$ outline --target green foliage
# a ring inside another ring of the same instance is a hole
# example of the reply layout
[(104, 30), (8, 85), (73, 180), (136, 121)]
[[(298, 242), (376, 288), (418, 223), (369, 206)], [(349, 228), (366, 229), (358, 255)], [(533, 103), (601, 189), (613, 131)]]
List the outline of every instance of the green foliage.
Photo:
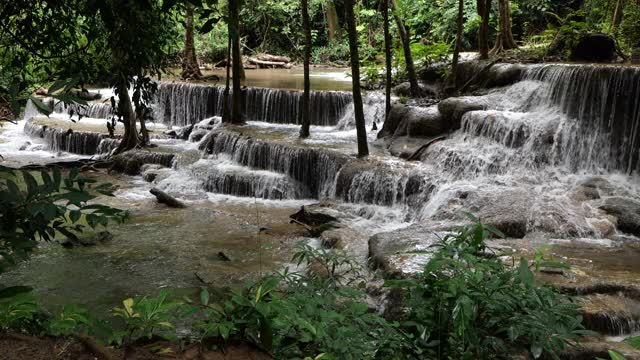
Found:
[(20, 331), (31, 328), (31, 323), (38, 318), (37, 316), (42, 310), (35, 302), (32, 296), (27, 291), (7, 298), (0, 299), (0, 330), (4, 331), (11, 330), (16, 330)]
[(95, 229), (99, 226), (107, 226), (110, 221), (122, 222), (128, 215), (123, 211), (99, 204), (87, 204), (96, 197), (95, 193), (112, 196), (113, 186), (107, 183), (97, 184), (95, 180), (79, 176), (77, 170), (71, 170), (65, 178), (55, 167), (51, 173), (44, 171), (32, 173), (27, 171), (20, 172), (0, 167), (0, 254), (3, 258), (0, 262), (0, 272), (8, 265), (27, 257), (37, 245), (38, 240), (52, 241), (58, 233), (70, 238), (77, 238), (77, 234), (84, 231), (89, 227)]
[(553, 357), (568, 344), (584, 333), (576, 306), (550, 286), (536, 286), (527, 260), (521, 259), (518, 267), (509, 268), (497, 257), (488, 253), (484, 241), (492, 234), (500, 234), (494, 229), (478, 223), (462, 228), (454, 235), (449, 235), (436, 245), (437, 251), (431, 261), (426, 265), (424, 273), (416, 280), (396, 282), (390, 282), (386, 285), (400, 285), (408, 290), (407, 304), (409, 311), (401, 326), (410, 340), (409, 350), (417, 357), (446, 357), (459, 359), (490, 358), (502, 353), (514, 353), (527, 349), (534, 358), (539, 358), (543, 353)]
[[(115, 316), (122, 318), (125, 324), (125, 331), (115, 331), (112, 335), (112, 341), (119, 345), (130, 342), (139, 338), (150, 339), (155, 335), (158, 335), (158, 331), (172, 329), (173, 325), (170, 321), (176, 317), (175, 310), (183, 303), (178, 301), (169, 300), (170, 292), (163, 290), (158, 297), (129, 298), (122, 301), (123, 307), (116, 307), (113, 312)], [(166, 333), (162, 333), (165, 338), (176, 338), (172, 334)]]

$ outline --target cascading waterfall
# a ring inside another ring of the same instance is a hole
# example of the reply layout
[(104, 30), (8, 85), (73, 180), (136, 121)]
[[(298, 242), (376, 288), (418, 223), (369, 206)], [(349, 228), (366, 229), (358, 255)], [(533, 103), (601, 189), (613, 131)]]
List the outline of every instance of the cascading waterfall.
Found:
[[(158, 89), (155, 113), (158, 120), (173, 126), (184, 126), (197, 123), (205, 118), (222, 115), (223, 109), (224, 87), (218, 86), (199, 85), (180, 83), (161, 83)], [(247, 120), (283, 124), (297, 124), (301, 123), (300, 112), (302, 95), (301, 91), (258, 88), (245, 88), (243, 110)], [(334, 126), (345, 114), (352, 100), (351, 94), (345, 92), (329, 91), (311, 92), (311, 125)]]
[(213, 155), (222, 154), (227, 154), (235, 163), (255, 169), (266, 170), (283, 174), (305, 186), (312, 197), (319, 198), (327, 196), (333, 192), (335, 179), (339, 170), (348, 160), (347, 156), (331, 151), (300, 147), (262, 141), (241, 135), (233, 132), (219, 131), (209, 138), (208, 153)]
[(582, 170), (606, 172), (619, 171), (631, 174), (638, 171), (640, 166), (640, 100), (640, 68), (634, 67), (590, 65), (540, 65), (526, 68), (522, 78), (529, 80), (537, 80), (546, 83), (545, 91), (541, 94), (542, 102), (556, 106), (570, 119), (561, 125), (556, 144), (558, 153), (555, 160), (558, 165), (563, 165), (574, 171)]
[(37, 138), (42, 138), (49, 149), (56, 151), (63, 151), (83, 155), (93, 155), (101, 153), (101, 143), (105, 137), (103, 134), (91, 132), (75, 132), (71, 130), (64, 130), (43, 125), (36, 124), (28, 120), (24, 127), (24, 132), (28, 135)]
[(101, 119), (106, 119), (112, 117), (114, 114), (113, 108), (110, 103), (90, 103), (86, 105), (72, 104), (65, 104), (61, 102), (56, 102), (54, 106), (54, 112), (66, 114), (71, 115), (80, 115), (84, 117), (90, 118)]

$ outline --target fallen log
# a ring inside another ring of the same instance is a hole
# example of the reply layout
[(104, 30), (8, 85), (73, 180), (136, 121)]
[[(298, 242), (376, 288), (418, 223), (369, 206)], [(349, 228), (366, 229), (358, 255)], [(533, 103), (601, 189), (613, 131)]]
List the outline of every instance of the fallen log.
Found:
[(284, 62), (268, 61), (259, 60), (255, 58), (249, 58), (249, 62), (258, 66), (258, 67), (275, 68), (284, 68), (288, 65)]
[(150, 193), (154, 195), (159, 203), (161, 203), (174, 208), (186, 208), (186, 205), (180, 201), (164, 192), (156, 188), (152, 188), (151, 190), (150, 188)]
[(408, 161), (414, 161), (419, 160), (419, 158), (426, 149), (435, 143), (446, 139), (446, 136), (440, 136), (428, 142), (427, 144), (423, 145), (414, 152), (407, 160)]
[(282, 56), (278, 56), (267, 54), (258, 54), (256, 57), (258, 60), (271, 62), (275, 62), (290, 63), (291, 61), (292, 60), (288, 57)]

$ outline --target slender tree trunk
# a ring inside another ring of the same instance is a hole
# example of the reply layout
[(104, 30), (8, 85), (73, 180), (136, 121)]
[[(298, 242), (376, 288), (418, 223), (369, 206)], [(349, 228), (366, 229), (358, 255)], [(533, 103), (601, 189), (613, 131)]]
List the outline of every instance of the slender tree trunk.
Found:
[(357, 33), (354, 11), (354, 0), (345, 0), (346, 15), (350, 52), (350, 57), (352, 73), (353, 93), (353, 99), (358, 147), (358, 157), (362, 158), (369, 155), (365, 122), (360, 82), (359, 55)]
[(333, 43), (338, 38), (340, 29), (339, 20), (335, 4), (333, 0), (326, 0), (325, 8), (327, 20), (329, 41)]
[(622, 21), (624, 14), (625, 0), (617, 0), (612, 20), (612, 34), (615, 36), (613, 37), (617, 36), (618, 29)]
[(492, 0), (477, 0), (477, 8), (478, 14), (481, 18), (481, 21), (478, 32), (478, 46), (480, 55), (480, 59), (489, 59), (489, 46), (488, 39), (489, 23), (491, 11)]
[(457, 31), (454, 51), (452, 63), (451, 81), (455, 89), (459, 88), (458, 87), (457, 83), (458, 67), (460, 50), (461, 50), (463, 30), (464, 20), (464, 0), (459, 0), (458, 3)]
[(187, 3), (186, 6), (185, 29), (185, 46), (184, 53), (182, 78), (185, 79), (191, 78), (200, 79), (202, 76), (197, 59), (194, 40), (194, 12), (195, 8), (193, 4)]
[(123, 80), (117, 85), (116, 89), (119, 100), (118, 101), (118, 113), (121, 117), (125, 131), (122, 139), (115, 153), (121, 153), (125, 151), (130, 150), (138, 146), (139, 142), (138, 134), (136, 126), (136, 116), (131, 101), (128, 90), (127, 82)]
[(508, 50), (517, 48), (517, 45), (514, 40), (511, 28), (511, 15), (510, 4), (509, 0), (499, 0), (499, 31), (497, 39), (494, 47), (491, 52), (493, 54), (498, 54), (504, 50)]
[(409, 79), (410, 87), (410, 91), (413, 97), (420, 97), (421, 93), (420, 87), (418, 82), (410, 46), (410, 30), (406, 27), (397, 10), (398, 10), (395, 0), (391, 0), (391, 11), (393, 11), (394, 16), (403, 46), (407, 72)]
[(312, 40), (311, 35), (309, 14), (308, 11), (308, 0), (301, 0), (301, 6), (305, 41), (304, 60), (304, 92), (302, 102), (302, 126), (300, 132), (300, 136), (303, 138), (309, 137), (310, 133), (310, 63)]
[(385, 67), (386, 71), (385, 92), (385, 122), (388, 117), (390, 113), (391, 109), (391, 98), (392, 76), (392, 56), (391, 49), (392, 49), (389, 18), (389, 0), (383, 0), (383, 5), (382, 9), (383, 13), (385, 46)]
[(243, 94), (241, 88), (242, 58), (240, 46), (239, 21), (239, 0), (229, 0), (229, 31), (232, 41), (232, 58), (233, 80), (231, 121), (229, 121), (234, 124), (243, 124), (244, 120), (242, 112), (242, 98)]
[(230, 122), (230, 106), (229, 98), (230, 88), (230, 84), (231, 72), (230, 74), (231, 66), (231, 37), (229, 34), (228, 38), (228, 42), (226, 64), (226, 77), (225, 82), (226, 80), (225, 89), (223, 95), (223, 105), (222, 122), (226, 123)]

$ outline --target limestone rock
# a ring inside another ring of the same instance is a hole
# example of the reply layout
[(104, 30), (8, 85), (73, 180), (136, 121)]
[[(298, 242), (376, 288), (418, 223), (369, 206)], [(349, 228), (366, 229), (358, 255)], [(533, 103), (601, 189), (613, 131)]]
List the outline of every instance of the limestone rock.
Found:
[(460, 128), (462, 118), (467, 112), (479, 110), (485, 110), (486, 106), (485, 100), (479, 97), (466, 96), (464, 97), (458, 97), (445, 99), (438, 104), (438, 109), (446, 126), (444, 127), (448, 130), (456, 130)]
[(600, 207), (600, 209), (611, 215), (615, 216), (617, 219), (617, 226), (620, 231), (638, 236), (640, 236), (640, 202), (636, 200), (624, 197), (611, 197), (606, 199)]
[(369, 256), (371, 264), (374, 269), (382, 270), (384, 278), (401, 278), (413, 276), (422, 272), (424, 266), (433, 256), (433, 248), (430, 247), (438, 242), (444, 233), (436, 231), (432, 228), (424, 227), (417, 225), (413, 225), (407, 228), (390, 232), (376, 234), (369, 239)]

